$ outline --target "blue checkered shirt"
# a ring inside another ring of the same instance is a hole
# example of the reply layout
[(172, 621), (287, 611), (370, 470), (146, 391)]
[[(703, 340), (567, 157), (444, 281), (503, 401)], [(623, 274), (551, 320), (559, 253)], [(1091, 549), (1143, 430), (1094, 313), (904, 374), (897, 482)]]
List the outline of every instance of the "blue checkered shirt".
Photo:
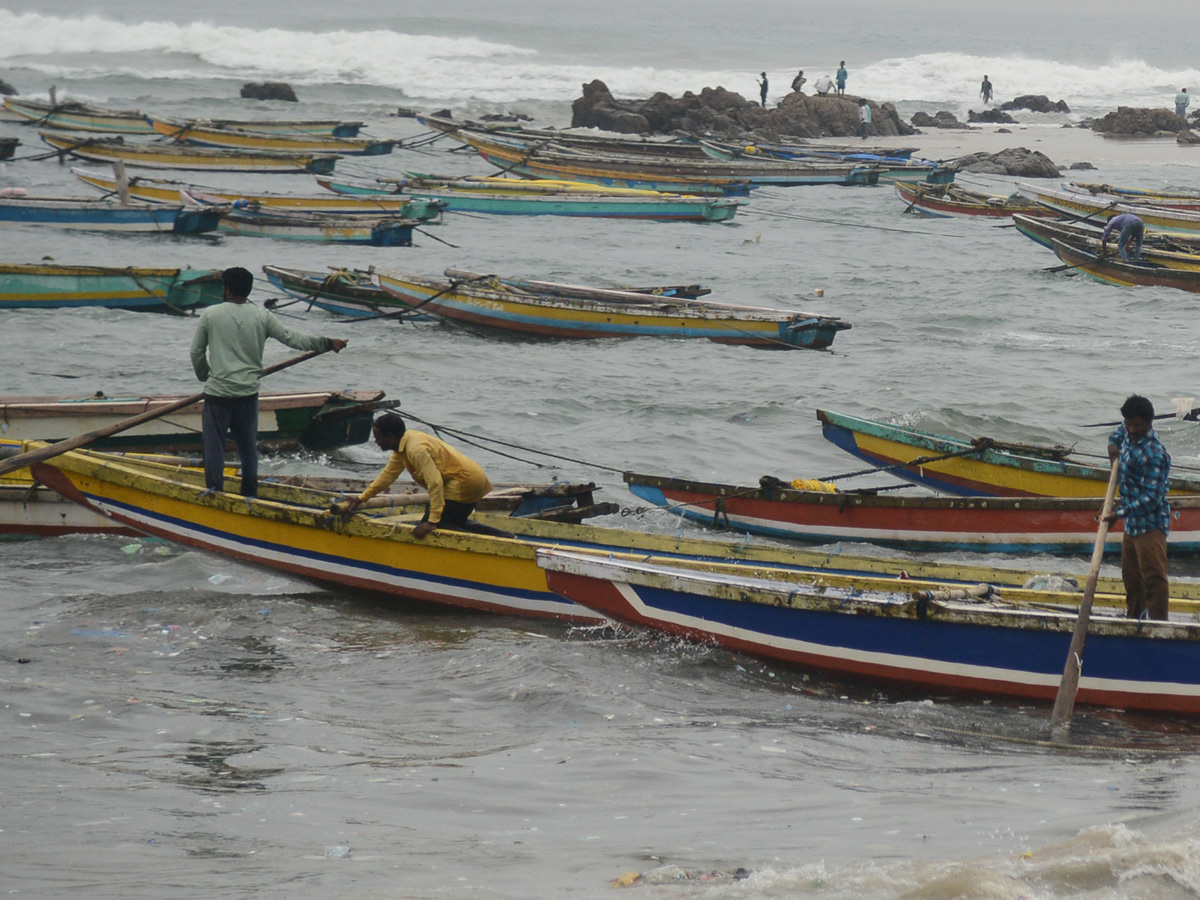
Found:
[(1171, 458), (1153, 429), (1136, 441), (1129, 439), (1122, 424), (1109, 438), (1109, 444), (1119, 449), (1120, 472), (1118, 483), (1121, 498), (1116, 512), (1124, 519), (1124, 528), (1127, 535), (1135, 537), (1157, 529), (1169, 534), (1171, 512), (1167, 498)]

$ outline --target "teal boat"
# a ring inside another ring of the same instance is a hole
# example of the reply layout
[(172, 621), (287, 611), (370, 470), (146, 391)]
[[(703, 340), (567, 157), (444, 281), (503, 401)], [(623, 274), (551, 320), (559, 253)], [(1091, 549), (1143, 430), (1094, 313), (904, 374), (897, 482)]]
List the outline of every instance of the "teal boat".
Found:
[(221, 270), (164, 268), (76, 266), (1, 263), (0, 268), (0, 310), (26, 308), (52, 309), (83, 306), (184, 313), (223, 301)]

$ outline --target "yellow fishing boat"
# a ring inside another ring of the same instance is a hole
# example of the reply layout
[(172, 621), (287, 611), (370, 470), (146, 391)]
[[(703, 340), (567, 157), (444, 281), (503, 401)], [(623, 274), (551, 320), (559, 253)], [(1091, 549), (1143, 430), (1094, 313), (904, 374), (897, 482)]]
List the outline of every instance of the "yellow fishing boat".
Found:
[(328, 155), (239, 151), (149, 143), (130, 143), (121, 138), (94, 138), (40, 130), (39, 135), (45, 143), (66, 155), (101, 163), (123, 162), (126, 166), (159, 169), (272, 173), (288, 173), (309, 172), (316, 174), (331, 174), (338, 156)]
[(174, 120), (147, 116), (148, 120), (156, 132), (183, 144), (260, 152), (299, 153), (315, 153), (325, 155), (362, 155), (371, 156), (391, 154), (396, 141), (360, 138), (338, 137), (308, 133), (256, 130), (240, 127), (232, 127), (196, 120)]

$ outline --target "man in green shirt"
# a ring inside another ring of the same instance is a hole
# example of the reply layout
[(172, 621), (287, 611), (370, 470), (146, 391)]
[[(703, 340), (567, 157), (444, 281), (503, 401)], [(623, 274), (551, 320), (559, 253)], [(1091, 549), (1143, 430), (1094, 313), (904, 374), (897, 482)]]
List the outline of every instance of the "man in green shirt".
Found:
[(225, 436), (231, 435), (241, 461), (241, 493), (249, 498), (257, 496), (257, 446), (258, 398), (265, 340), (271, 337), (295, 349), (340, 352), (347, 344), (346, 340), (315, 336), (287, 328), (273, 313), (255, 306), (247, 300), (253, 286), (253, 274), (241, 267), (231, 267), (223, 271), (224, 302), (207, 308), (202, 312), (191, 346), (191, 360), (197, 378), (205, 383), (202, 419), (202, 438), (206, 488), (213, 491), (224, 491)]

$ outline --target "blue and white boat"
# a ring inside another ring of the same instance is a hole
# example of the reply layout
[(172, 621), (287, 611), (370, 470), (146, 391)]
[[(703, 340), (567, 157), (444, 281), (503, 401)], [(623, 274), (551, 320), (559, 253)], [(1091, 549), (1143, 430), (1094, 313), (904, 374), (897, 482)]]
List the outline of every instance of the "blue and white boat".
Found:
[(28, 195), (19, 190), (7, 189), (0, 191), (0, 225), (46, 226), (60, 228), (115, 232), (164, 232), (182, 234), (210, 232), (217, 230), (222, 214), (220, 210), (185, 204), (168, 205), (133, 202), (124, 204), (112, 199), (88, 197), (45, 197)]

